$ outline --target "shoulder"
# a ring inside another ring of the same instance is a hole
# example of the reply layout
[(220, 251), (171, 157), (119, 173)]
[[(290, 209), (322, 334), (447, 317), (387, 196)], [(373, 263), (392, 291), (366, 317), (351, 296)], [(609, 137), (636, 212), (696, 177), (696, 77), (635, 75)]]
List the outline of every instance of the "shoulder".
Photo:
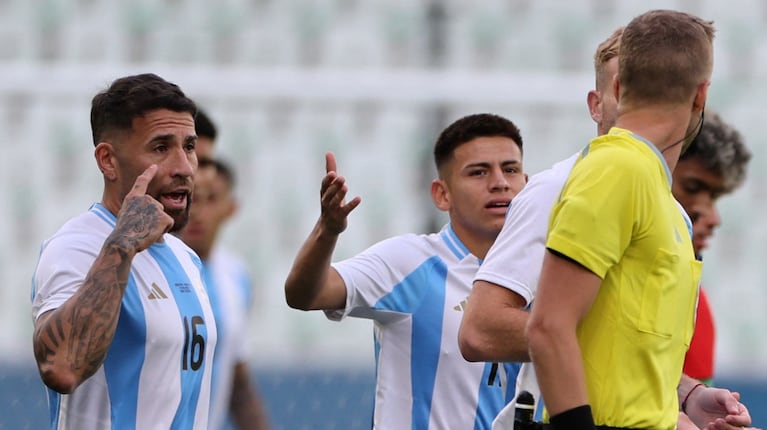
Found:
[(558, 197), (580, 154), (577, 153), (557, 163), (550, 168), (532, 176), (529, 181), (518, 195), (514, 197), (511, 206), (510, 213), (517, 208), (530, 205), (535, 206), (541, 205), (547, 206), (549, 210), (552, 203)]
[(362, 268), (383, 267), (402, 273), (408, 272), (419, 266), (429, 259), (442, 254), (438, 245), (442, 240), (437, 232), (433, 234), (405, 234), (385, 239), (371, 246), (357, 255), (339, 262), (334, 266), (347, 266), (351, 265)]
[(217, 247), (213, 250), (208, 263), (217, 269), (229, 273), (236, 273), (247, 277), (247, 273), (248, 273), (246, 261), (241, 255), (235, 253), (228, 249)]
[(393, 252), (416, 253), (427, 249), (430, 247), (430, 243), (435, 242), (434, 237), (436, 234), (427, 235), (421, 234), (408, 233), (384, 239), (368, 248), (368, 251), (374, 250), (381, 252)]
[(59, 228), (51, 237), (44, 241), (42, 246), (41, 251), (45, 252), (70, 251), (80, 251), (95, 255), (100, 249), (105, 239), (113, 228), (100, 220), (94, 213), (86, 212), (71, 219)]

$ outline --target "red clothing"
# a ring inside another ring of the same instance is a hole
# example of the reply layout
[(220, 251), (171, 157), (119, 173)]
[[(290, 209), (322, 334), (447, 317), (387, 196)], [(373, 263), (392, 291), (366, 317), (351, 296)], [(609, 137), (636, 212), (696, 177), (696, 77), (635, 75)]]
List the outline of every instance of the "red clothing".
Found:
[(714, 372), (715, 338), (715, 330), (712, 311), (705, 291), (701, 286), (699, 297), (695, 327), (690, 346), (686, 355), (683, 370), (686, 375), (700, 380), (710, 385)]

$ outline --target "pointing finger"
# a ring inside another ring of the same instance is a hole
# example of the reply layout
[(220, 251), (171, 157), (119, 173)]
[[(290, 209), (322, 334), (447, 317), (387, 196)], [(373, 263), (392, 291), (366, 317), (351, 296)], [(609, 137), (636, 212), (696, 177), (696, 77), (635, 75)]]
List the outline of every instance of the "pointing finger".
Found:
[(325, 156), (326, 160), (326, 173), (333, 172), (337, 172), (336, 161), (334, 154), (331, 152), (327, 152)]
[(129, 195), (137, 196), (146, 194), (147, 189), (149, 184), (154, 177), (158, 169), (156, 164), (152, 164), (140, 175), (137, 178), (135, 182), (133, 187), (129, 193)]

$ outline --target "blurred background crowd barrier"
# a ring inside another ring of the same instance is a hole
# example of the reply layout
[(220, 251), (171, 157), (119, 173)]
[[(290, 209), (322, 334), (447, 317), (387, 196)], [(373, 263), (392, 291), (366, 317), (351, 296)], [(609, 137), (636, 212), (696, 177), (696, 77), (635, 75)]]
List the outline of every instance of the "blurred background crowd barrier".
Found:
[(369, 427), (373, 396), (373, 344), (371, 323), (364, 321), (327, 322), (321, 313), (301, 313), (285, 306), (282, 285), (295, 253), (318, 216), (320, 178), (324, 175), (324, 152), (334, 150), (352, 193), (364, 197), (338, 247), (336, 258), (347, 257), (386, 237), (407, 232), (427, 232), (437, 230), (447, 219), (433, 208), (427, 188), (434, 174), (431, 152), (437, 133), (452, 120), (469, 113), (492, 112), (511, 118), (523, 131), (527, 172), (535, 173), (581, 148), (596, 131), (586, 109), (586, 92), (593, 87), (592, 56), (597, 44), (636, 15), (652, 8), (672, 8), (692, 12), (717, 23), (715, 70), (708, 105), (740, 130), (754, 155), (744, 187), (721, 201), (723, 223), (705, 256), (704, 280), (711, 297), (718, 327), (717, 384), (741, 389), (758, 426), (767, 424), (767, 289), (763, 284), (767, 267), (767, 223), (760, 220), (767, 209), (767, 157), (763, 131), (767, 110), (767, 3), (760, 0), (694, 0), (625, 2), (609, 0), (422, 0), (0, 0), (0, 129), (4, 135), (0, 168), (0, 327), (0, 429), (43, 428), (48, 413), (31, 354), (30, 281), (41, 242), (69, 218), (84, 211), (101, 196), (102, 180), (93, 158), (89, 124), (90, 98), (120, 75), (150, 71), (178, 84), (214, 118), (220, 129), (218, 152), (236, 166), (241, 210), (225, 232), (224, 244), (247, 259), (256, 288), (256, 310), (248, 340), (254, 372), (277, 429), (344, 429)]

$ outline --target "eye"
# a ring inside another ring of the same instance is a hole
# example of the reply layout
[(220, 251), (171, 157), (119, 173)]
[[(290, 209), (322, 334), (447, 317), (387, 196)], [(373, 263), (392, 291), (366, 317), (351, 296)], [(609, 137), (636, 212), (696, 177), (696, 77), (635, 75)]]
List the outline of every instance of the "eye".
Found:
[(154, 151), (157, 152), (162, 153), (167, 152), (168, 148), (167, 145), (161, 144), (154, 146)]
[(189, 142), (185, 144), (184, 147), (187, 152), (194, 152), (196, 147), (196, 143), (194, 142)]
[(470, 170), (468, 173), (469, 176), (481, 176), (486, 174), (486, 170), (484, 169), (472, 169), (474, 170)]
[(509, 173), (519, 173), (519, 169), (516, 167), (506, 167), (505, 169), (504, 167), (504, 172)]

